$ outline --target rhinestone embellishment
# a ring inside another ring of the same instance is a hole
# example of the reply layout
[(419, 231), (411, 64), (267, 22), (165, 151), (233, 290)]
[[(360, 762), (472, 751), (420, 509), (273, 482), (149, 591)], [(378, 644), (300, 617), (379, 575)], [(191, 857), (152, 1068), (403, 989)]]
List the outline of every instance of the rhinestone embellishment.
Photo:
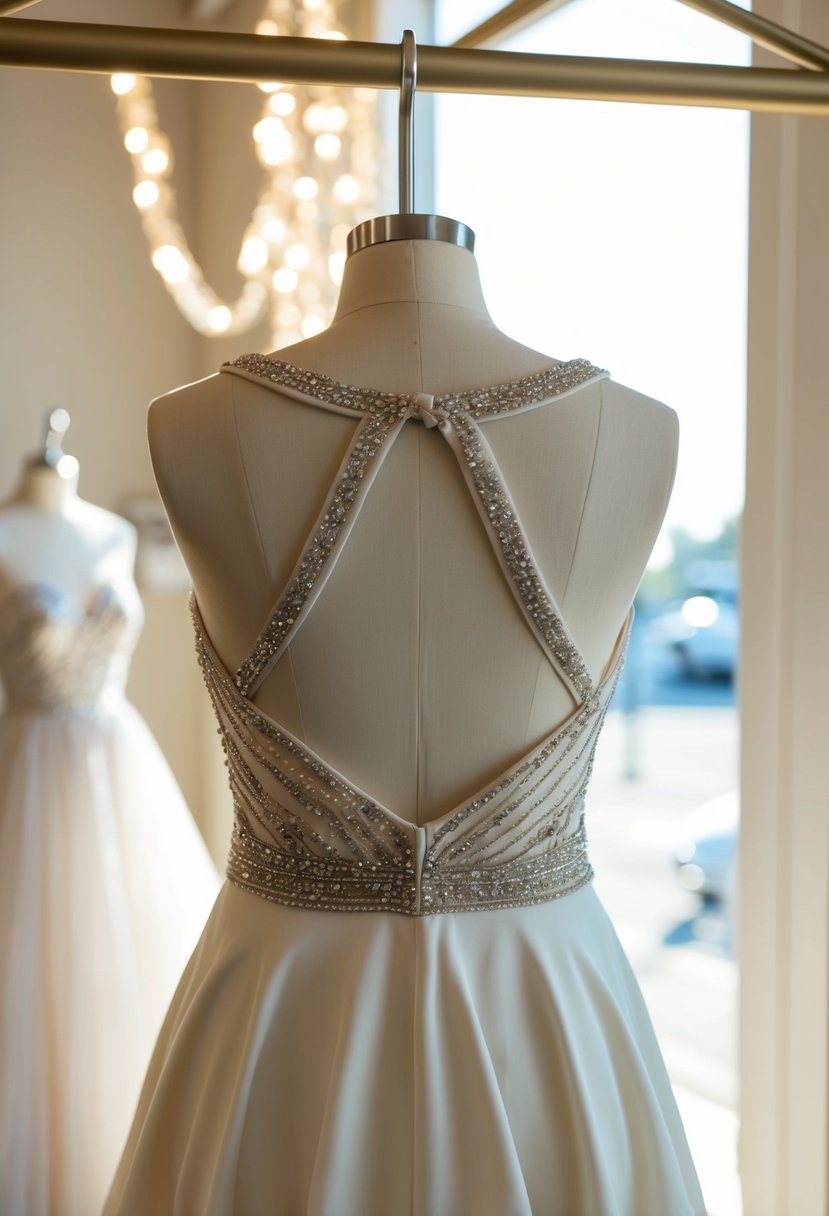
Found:
[[(501, 386), (445, 395), (381, 393), (350, 386), (260, 355), (247, 355), (224, 367), (309, 397), (311, 401), (354, 415), (358, 422), (341, 466), (296, 566), (248, 657), (231, 677), (212, 648), (194, 598), (190, 598), (198, 659), (217, 717), (234, 804), (234, 825), (226, 874), (236, 885), (271, 901), (297, 907), (344, 911), (391, 911), (414, 916), (541, 903), (572, 893), (591, 880), (584, 822), (584, 802), (599, 733), (623, 665), (632, 611), (611, 668), (596, 688), (554, 605), (478, 420), (538, 404), (606, 373), (579, 359)], [(576, 706), (566, 721), (488, 787), (434, 822), (419, 826), (403, 820), (361, 792), (300, 741), (258, 709), (250, 699), (298, 629), (331, 572), (385, 456), (407, 420), (439, 430), (455, 454), (467, 485), (478, 501), (487, 534), (526, 621), (573, 694)]]
[(251, 697), (282, 654), (329, 575), (371, 484), (400, 427), (410, 418), (440, 429), (458, 459), (466, 479), (482, 503), (487, 533), (509, 577), (509, 584), (531, 629), (579, 703), (590, 697), (593, 684), (580, 654), (568, 636), (548, 589), (544, 584), (518, 516), (477, 420), (544, 402), (607, 373), (580, 358), (502, 385), (446, 395), (384, 393), (339, 383), (332, 379), (259, 354), (248, 354), (222, 366), (305, 395), (313, 401), (362, 417), (327, 499), (304, 548), (304, 552), (251, 651), (235, 675), (238, 689)]
[(592, 879), (584, 823), (584, 802), (599, 733), (623, 664), (629, 625), (613, 665), (588, 706), (582, 707), (505, 774), (443, 819), (420, 826), (399, 819), (353, 786), (300, 741), (257, 709), (238, 689), (212, 649), (193, 596), (191, 602), (198, 660), (216, 713), (234, 804), (234, 825), (226, 874), (235, 885), (274, 902), (299, 907), (341, 911), (389, 911), (416, 916), (543, 903), (573, 892)]

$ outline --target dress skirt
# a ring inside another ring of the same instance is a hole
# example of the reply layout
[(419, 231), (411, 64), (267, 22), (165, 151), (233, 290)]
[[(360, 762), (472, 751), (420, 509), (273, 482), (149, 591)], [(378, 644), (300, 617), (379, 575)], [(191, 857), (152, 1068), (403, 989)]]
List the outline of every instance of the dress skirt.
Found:
[(128, 1133), (155, 1040), (178, 982), (203, 929), (220, 884), (216, 871), (163, 755), (140, 715), (120, 697), (111, 704), (45, 712), (25, 708), (0, 716), (0, 1213), (4, 1216), (98, 1216)]
[(591, 883), (563, 898), (539, 905), (416, 917), (384, 912), (332, 912), (280, 906), (226, 883), (169, 1011), (147, 1076), (130, 1137), (105, 1208), (105, 1216), (510, 1216), (699, 1216), (705, 1208), (667, 1075), (641, 993), (610, 921)]

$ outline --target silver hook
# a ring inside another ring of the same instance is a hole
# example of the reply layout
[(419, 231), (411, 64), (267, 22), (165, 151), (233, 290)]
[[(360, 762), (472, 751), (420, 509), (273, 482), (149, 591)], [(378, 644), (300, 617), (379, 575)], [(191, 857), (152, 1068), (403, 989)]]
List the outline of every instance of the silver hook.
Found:
[(401, 43), (401, 76), (399, 118), (399, 210), (401, 214), (414, 214), (414, 98), (417, 76), (417, 49), (414, 31), (407, 29), (403, 31)]

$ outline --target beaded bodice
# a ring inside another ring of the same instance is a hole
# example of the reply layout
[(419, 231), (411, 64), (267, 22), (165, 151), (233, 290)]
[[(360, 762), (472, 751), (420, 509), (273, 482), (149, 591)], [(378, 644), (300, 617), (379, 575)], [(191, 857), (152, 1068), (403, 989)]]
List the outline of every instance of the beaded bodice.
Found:
[[(218, 718), (234, 802), (235, 820), (227, 875), (235, 884), (280, 903), (333, 910), (385, 910), (416, 914), (543, 902), (573, 891), (591, 879), (582, 812), (598, 735), (622, 666), (632, 615), (631, 609), (603, 678), (595, 686), (539, 569), (481, 425), (491, 416), (532, 409), (607, 374), (580, 359), (504, 385), (442, 396), (388, 394), (352, 387), (264, 356), (247, 354), (222, 370), (274, 386), (279, 392), (359, 419), (339, 470), (287, 583), (249, 653), (232, 677), (212, 647), (194, 597), (192, 603), (199, 659)], [(452, 449), (503, 574), (533, 635), (575, 702), (571, 715), (500, 777), (460, 805), (424, 825), (412, 824), (367, 795), (253, 703), (252, 697), (302, 625), (341, 554), (383, 460), (403, 426), (411, 420), (437, 428)]]
[(46, 583), (32, 582), (19, 585), (0, 603), (0, 669), (7, 711), (27, 709), (45, 712), (98, 710), (113, 698), (122, 697), (130, 660), (143, 623), (143, 609), (133, 582), (123, 579), (117, 584), (105, 584), (98, 588), (85, 606), (79, 606), (64, 590)]

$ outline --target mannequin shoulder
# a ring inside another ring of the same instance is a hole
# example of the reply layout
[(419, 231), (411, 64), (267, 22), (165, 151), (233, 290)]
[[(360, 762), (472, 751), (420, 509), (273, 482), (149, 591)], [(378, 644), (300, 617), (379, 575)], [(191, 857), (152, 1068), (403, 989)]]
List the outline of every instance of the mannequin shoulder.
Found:
[(679, 435), (679, 420), (676, 411), (668, 405), (637, 390), (611, 379), (607, 379), (602, 382), (602, 406), (609, 418), (625, 425), (640, 428), (651, 433), (655, 439), (676, 446)]
[(678, 455), (679, 423), (677, 412), (662, 402), (612, 380), (604, 380), (603, 384), (601, 414), (594, 465), (596, 483), (605, 485), (612, 497), (621, 496), (633, 518), (641, 518), (643, 525), (649, 520), (658, 519), (660, 523), (668, 502), (676, 473)]
[(137, 529), (133, 524), (118, 514), (79, 498), (74, 505), (71, 514), (71, 521), (102, 549), (112, 556), (113, 563), (122, 564), (124, 568), (131, 569), (134, 562), (137, 549)]
[(232, 377), (216, 373), (205, 378), (174, 389), (154, 399), (148, 409), (148, 436), (154, 463), (157, 456), (163, 456), (165, 447), (191, 442), (232, 406)]

